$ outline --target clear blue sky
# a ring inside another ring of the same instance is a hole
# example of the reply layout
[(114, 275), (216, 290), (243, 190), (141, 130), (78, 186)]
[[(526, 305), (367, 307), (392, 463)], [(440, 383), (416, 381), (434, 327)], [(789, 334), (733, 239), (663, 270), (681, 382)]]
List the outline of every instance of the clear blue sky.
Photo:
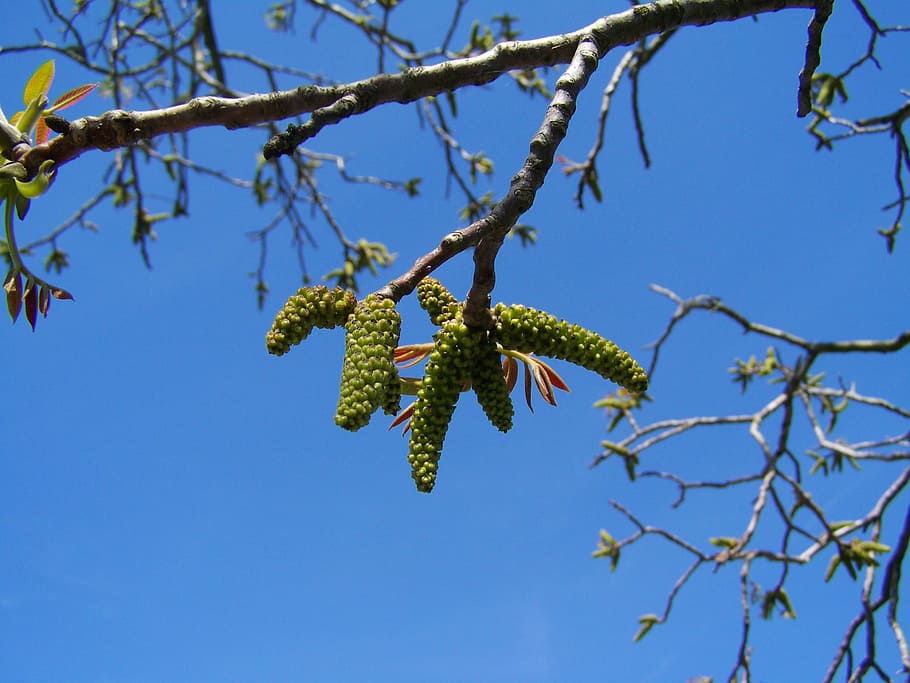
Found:
[[(662, 682), (729, 673), (739, 635), (737, 568), (702, 574), (680, 597), (671, 621), (633, 645), (638, 615), (658, 611), (689, 559), (654, 541), (629, 549), (616, 572), (591, 558), (601, 526), (622, 537), (633, 530), (608, 504), (617, 498), (644, 519), (700, 539), (742, 533), (750, 500), (704, 497), (673, 513), (671, 488), (646, 480), (630, 486), (619, 462), (588, 469), (608, 422), (591, 404), (614, 387), (573, 366), (553, 363), (573, 390), (531, 415), (516, 400), (516, 427), (504, 437), (488, 425), (471, 397), (462, 399), (449, 432), (436, 490), (429, 497), (414, 490), (406, 460), (407, 444), (381, 415), (355, 435), (332, 424), (344, 335), (323, 331), (280, 360), (265, 354), (264, 336), (274, 312), (299, 284), (292, 254), (273, 242), (266, 311), (257, 311), (249, 277), (259, 254), (244, 235), (269, 220), (245, 192), (196, 177), (187, 218), (161, 226), (148, 271), (130, 241), (131, 215), (105, 208), (93, 216), (100, 233), (73, 232), (64, 240), (74, 265), (58, 279), (77, 299), (55, 304), (33, 334), (22, 321), (2, 331), (5, 395), (0, 423), (0, 680), (12, 683), (132, 683), (578, 681)], [(849, 142), (833, 154), (818, 154), (793, 111), (809, 13), (793, 11), (752, 21), (684, 31), (648, 69), (642, 83), (642, 106), (654, 168), (645, 171), (636, 148), (625, 83), (615, 103), (600, 171), (605, 201), (580, 213), (573, 205), (574, 182), (554, 170), (525, 221), (541, 230), (536, 248), (505, 244), (494, 299), (536, 306), (604, 333), (645, 361), (673, 308), (647, 286), (656, 282), (687, 296), (713, 294), (754, 319), (811, 338), (890, 337), (908, 326), (907, 235), (890, 257), (874, 230), (891, 219), (878, 208), (893, 200), (891, 139)], [(337, 216), (352, 236), (384, 241), (399, 255), (391, 277), (457, 225), (458, 201), (444, 199), (441, 153), (412, 108), (395, 105), (325, 131), (310, 148), (346, 154), (351, 173), (425, 178), (417, 200), (324, 179)], [(664, 355), (645, 419), (756, 410), (767, 391), (741, 396), (726, 372), (735, 357), (763, 354), (768, 343), (704, 315), (690, 321)], [(818, 585), (827, 558), (798, 577), (791, 592), (800, 619), (756, 624), (755, 676), (764, 681), (818, 680), (854, 608), (859, 585)], [(304, 23), (293, 37), (268, 33), (261, 18), (265, 2), (216, 2), (215, 19), (222, 47), (247, 50), (337, 77), (368, 77), (376, 61), (351, 34), (327, 20), (314, 44)], [(479, 188), (502, 196), (545, 109), (504, 83), (459, 94), (458, 136), (470, 150), (485, 150), (497, 162), (497, 174)], [(716, 479), (749, 470), (761, 455), (743, 430), (673, 441), (644, 464)], [(508, 2), (469, 2), (465, 14), (485, 19), (510, 8), (526, 38), (575, 29), (628, 3), (560, 2)], [(34, 202), (23, 233), (55, 225), (85, 201), (106, 158), (97, 151), (63, 168), (50, 195)], [(857, 113), (876, 114), (899, 107), (908, 79), (905, 38), (882, 40), (883, 76), (868, 68), (853, 95)], [(849, 359), (829, 367), (863, 392), (910, 404), (907, 352), (898, 357)], [(249, 174), (262, 139), (258, 133), (209, 130), (193, 136), (193, 150), (238, 174)], [(581, 160), (591, 144), (601, 91), (621, 53), (607, 57), (583, 97), (561, 154)], [(866, 31), (844, 5), (826, 33), (823, 70), (839, 71), (864, 48)], [(878, 472), (869, 467), (868, 479), (844, 478), (821, 488), (822, 500), (845, 517), (867, 509)], [(5, 112), (16, 111), (23, 78), (50, 55), (0, 56)], [(406, 3), (402, 13), (435, 38), (444, 30), (449, 3)], [(0, 25), (0, 45), (14, 44), (32, 26), (45, 26), (38, 3), (20, 3), (16, 21)], [(335, 266), (338, 252), (323, 225), (313, 226), (323, 249), (306, 253), (315, 276)], [(413, 302), (405, 301), (402, 342), (426, 341), (431, 329)], [(460, 296), (470, 278), (467, 254), (436, 273)], [(59, 61), (55, 91), (92, 79)], [(858, 418), (850, 424), (856, 436), (908, 429)], [(100, 114), (110, 103), (94, 94), (71, 111)], [(255, 92), (264, 86), (238, 72), (235, 87)]]

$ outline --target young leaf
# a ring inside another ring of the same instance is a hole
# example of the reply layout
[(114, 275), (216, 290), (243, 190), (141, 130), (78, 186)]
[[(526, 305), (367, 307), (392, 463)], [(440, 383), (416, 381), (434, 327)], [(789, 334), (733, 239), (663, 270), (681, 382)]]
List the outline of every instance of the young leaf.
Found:
[(506, 356), (503, 361), (503, 373), (506, 381), (507, 391), (509, 394), (513, 390), (517, 382), (518, 372), (518, 364), (515, 358), (510, 356)]
[(797, 615), (796, 614), (789, 596), (785, 590), (782, 588), (776, 592), (777, 601), (780, 603), (784, 610), (782, 615), (786, 618), (795, 619)]
[(404, 369), (411, 367), (419, 363), (431, 353), (432, 349), (432, 344), (416, 344), (396, 347), (394, 354), (394, 362), (399, 365)]
[(98, 83), (92, 84), (85, 84), (72, 89), (59, 96), (46, 111), (51, 112), (66, 108), (78, 102), (87, 96), (91, 92), (98, 87)]
[(541, 368), (547, 375), (549, 382), (556, 388), (570, 393), (570, 389), (563, 379), (546, 363), (542, 361), (538, 361)]
[(830, 561), (824, 577), (825, 582), (829, 582), (832, 578), (837, 569), (840, 564), (841, 560), (840, 555), (835, 554)]
[(660, 618), (654, 614), (647, 614), (640, 617), (638, 620), (641, 625), (640, 629), (633, 638), (634, 642), (638, 642), (652, 629), (655, 624), (660, 623)]
[(22, 195), (17, 193), (16, 198), (16, 203), (15, 203), (17, 215), (20, 221), (26, 217), (30, 206), (30, 199)]
[(26, 288), (23, 297), (26, 318), (34, 332), (36, 324), (38, 309), (38, 291), (33, 280), (30, 277), (26, 284)]
[(42, 285), (39, 291), (38, 302), (38, 308), (42, 315), (46, 319), (50, 304), (50, 293), (46, 285)]
[(534, 413), (531, 399), (532, 395), (531, 391), (532, 387), (531, 382), (531, 373), (528, 364), (524, 362), (524, 391), (526, 400), (529, 410)]
[(773, 615), (773, 611), (776, 600), (776, 593), (773, 591), (768, 591), (762, 598), (762, 607), (761, 605), (762, 618), (769, 621)]
[(46, 95), (54, 78), (55, 67), (54, 60), (49, 60), (37, 68), (30, 78), (25, 87), (23, 94), (23, 100), (26, 107), (36, 98), (42, 95)]
[(9, 314), (13, 322), (15, 322), (21, 310), (22, 301), (21, 294), (21, 273), (17, 270), (10, 270), (5, 278), (3, 287), (7, 294), (7, 305)]
[(739, 542), (739, 539), (731, 537), (712, 537), (708, 539), (711, 544), (721, 548), (731, 549), (737, 546)]
[(541, 368), (539, 363), (534, 362), (529, 365), (532, 371), (534, 380), (537, 387), (538, 391), (545, 401), (551, 405), (555, 406), (557, 405), (552, 385), (546, 372)]
[(403, 430), (402, 435), (406, 434), (410, 428), (411, 424), (411, 418), (417, 401), (416, 400), (399, 413), (389, 426), (389, 430), (406, 421), (407, 421)]
[(44, 117), (40, 117), (37, 122), (35, 134), (35, 145), (47, 142), (49, 135), (49, 130)]

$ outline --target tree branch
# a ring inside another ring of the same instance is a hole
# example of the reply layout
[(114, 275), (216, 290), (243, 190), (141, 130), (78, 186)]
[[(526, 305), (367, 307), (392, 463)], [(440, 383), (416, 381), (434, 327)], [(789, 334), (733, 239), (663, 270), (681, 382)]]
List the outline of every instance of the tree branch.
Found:
[[(574, 55), (580, 42), (590, 37), (597, 45), (599, 58), (617, 46), (632, 44), (649, 35), (660, 33), (679, 26), (701, 26), (789, 8), (815, 8), (814, 0), (692, 0), (682, 3), (671, 0), (660, 0), (608, 16), (574, 32), (540, 39), (502, 43), (480, 55), (447, 61), (436, 65), (409, 69), (397, 74), (380, 74), (364, 80), (338, 86), (305, 86), (291, 90), (239, 98), (199, 97), (182, 104), (145, 112), (110, 111), (98, 117), (87, 117), (73, 121), (71, 133), (34, 148), (18, 158), (33, 174), (43, 160), (52, 159), (60, 166), (91, 149), (110, 150), (166, 133), (181, 132), (199, 127), (219, 125), (232, 129), (288, 118), (331, 106), (346, 96), (355, 96), (359, 105), (349, 113), (362, 113), (389, 102), (405, 103), (468, 86), (490, 83), (509, 71), (568, 63)], [(293, 137), (279, 136), (266, 145), (263, 153), (268, 158), (291, 153), (296, 147)]]

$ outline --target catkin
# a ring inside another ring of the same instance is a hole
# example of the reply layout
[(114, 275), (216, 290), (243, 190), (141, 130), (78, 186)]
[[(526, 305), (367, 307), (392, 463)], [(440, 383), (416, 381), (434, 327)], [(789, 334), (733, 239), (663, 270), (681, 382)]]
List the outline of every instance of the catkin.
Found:
[(355, 431), (366, 425), (375, 411), (381, 406), (388, 414), (399, 410), (400, 386), (397, 370), (394, 364), (394, 350), (398, 343), (400, 331), (400, 317), (392, 300), (371, 294), (358, 304), (345, 324), (346, 339), (339, 400), (335, 416), (335, 423), (346, 430)]
[(428, 314), (432, 323), (438, 326), (442, 325), (445, 321), (453, 320), (457, 315), (460, 309), (459, 302), (443, 284), (434, 278), (426, 277), (417, 284), (417, 297), (419, 304)]
[(411, 418), (411, 425), (408, 460), (411, 466), (413, 478), (419, 491), (429, 493), (434, 487), (444, 439), (463, 385), (470, 374), (470, 368), (478, 340), (478, 334), (472, 331), (456, 315), (456, 319), (445, 322), (434, 337), (434, 348), (427, 361), (425, 372)]
[(643, 368), (626, 352), (621, 349), (614, 343), (591, 331), (541, 311), (520, 305), (507, 306), (498, 303), (493, 312), (496, 323), (494, 332), (496, 340), (506, 349), (511, 349), (524, 353), (533, 352), (539, 355), (566, 360), (586, 368), (634, 392), (645, 392), (648, 387), (648, 378)]
[(484, 336), (478, 347), (475, 361), (471, 370), (471, 383), (478, 401), (491, 424), (504, 433), (511, 429), (514, 409), (502, 369), (501, 356), (495, 342)]
[(324, 286), (315, 286), (300, 289), (290, 297), (275, 317), (272, 327), (266, 335), (266, 345), (269, 353), (280, 356), (288, 352), (290, 347), (299, 343), (308, 337), (314, 327), (330, 329), (345, 323), (357, 304), (356, 298), (351, 291), (335, 288), (331, 290)]

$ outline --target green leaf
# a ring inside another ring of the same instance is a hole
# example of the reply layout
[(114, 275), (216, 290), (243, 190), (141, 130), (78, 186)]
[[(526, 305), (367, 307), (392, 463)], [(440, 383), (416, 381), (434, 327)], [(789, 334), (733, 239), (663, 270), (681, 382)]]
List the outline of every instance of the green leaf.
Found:
[(784, 610), (782, 614), (785, 618), (795, 619), (797, 615), (796, 614), (788, 594), (782, 587), (776, 593), (777, 601), (780, 603)]
[(739, 539), (731, 537), (713, 537), (708, 540), (714, 546), (726, 549), (731, 549), (737, 546), (739, 542)]
[(54, 77), (55, 67), (54, 60), (49, 60), (37, 68), (30, 78), (25, 87), (23, 94), (23, 101), (26, 106), (30, 105), (36, 98), (47, 94)]
[(769, 619), (773, 616), (775, 604), (780, 604), (783, 609), (782, 616), (786, 618), (797, 618), (789, 597), (786, 591), (782, 588), (765, 593), (762, 599), (762, 618)]
[(45, 260), (45, 268), (49, 273), (52, 269), (58, 274), (62, 272), (65, 268), (69, 266), (68, 257), (67, 253), (55, 248), (49, 254)]
[(633, 638), (633, 642), (638, 642), (652, 629), (654, 625), (660, 623), (660, 617), (654, 614), (647, 614), (639, 617), (638, 621), (642, 625)]
[(409, 197), (414, 197), (418, 195), (419, 191), (418, 187), (423, 178), (417, 177), (409, 180), (404, 183), (404, 188)]
[(610, 567), (611, 572), (616, 570), (620, 557), (620, 547), (612, 536), (606, 530), (601, 529), (599, 537), (597, 549), (592, 554), (592, 558), (596, 559), (610, 557)]
[(840, 555), (835, 554), (830, 561), (824, 577), (825, 582), (829, 582), (833, 577), (833, 576), (841, 562)]
[(14, 178), (16, 188), (20, 195), (30, 199), (38, 197), (46, 191), (50, 185), (55, 175), (55, 161), (48, 159), (41, 163), (37, 174), (31, 180), (24, 182)]
[(602, 203), (603, 199), (603, 196), (595, 173), (593, 172), (586, 174), (585, 179), (586, 183), (590, 189), (595, 199), (598, 203)]

